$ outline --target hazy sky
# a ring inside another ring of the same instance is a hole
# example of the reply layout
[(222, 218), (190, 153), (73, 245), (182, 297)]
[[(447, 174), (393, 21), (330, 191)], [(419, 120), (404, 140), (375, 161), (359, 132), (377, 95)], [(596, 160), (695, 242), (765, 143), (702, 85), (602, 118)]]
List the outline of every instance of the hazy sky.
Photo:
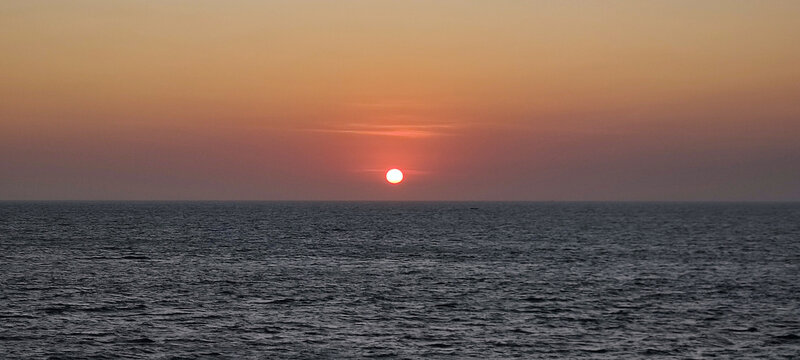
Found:
[[(492, 200), (800, 200), (800, 1), (465, 1), (197, 1), (6, 1), (0, 2), (0, 199)], [(396, 186), (386, 184), (382, 173), (393, 166), (406, 171), (406, 181)]]

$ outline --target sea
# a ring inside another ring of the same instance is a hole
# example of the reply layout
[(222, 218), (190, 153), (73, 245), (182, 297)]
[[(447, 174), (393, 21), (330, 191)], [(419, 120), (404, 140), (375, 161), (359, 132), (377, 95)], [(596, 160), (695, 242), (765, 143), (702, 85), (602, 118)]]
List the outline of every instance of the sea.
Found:
[(698, 359), (703, 358), (800, 359), (800, 203), (410, 202), (1, 202), (0, 207), (0, 359), (351, 359), (374, 358), (423, 359)]

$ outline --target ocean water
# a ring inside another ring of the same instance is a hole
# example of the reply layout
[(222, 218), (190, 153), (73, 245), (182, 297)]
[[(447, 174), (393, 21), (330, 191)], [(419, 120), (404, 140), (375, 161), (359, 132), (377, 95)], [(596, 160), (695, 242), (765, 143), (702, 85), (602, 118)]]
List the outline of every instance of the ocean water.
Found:
[(229, 358), (573, 358), (800, 358), (800, 203), (314, 203), (238, 202), (88, 203), (74, 202), (24, 203), (0, 202), (0, 358)]

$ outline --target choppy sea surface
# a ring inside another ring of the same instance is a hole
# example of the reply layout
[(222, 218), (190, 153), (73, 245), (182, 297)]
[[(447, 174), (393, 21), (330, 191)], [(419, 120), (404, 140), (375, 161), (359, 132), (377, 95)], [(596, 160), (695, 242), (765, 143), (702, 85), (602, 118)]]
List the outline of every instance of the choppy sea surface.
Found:
[(0, 358), (228, 358), (529, 358), (800, 358), (800, 203), (449, 203), (107, 202), (0, 203)]

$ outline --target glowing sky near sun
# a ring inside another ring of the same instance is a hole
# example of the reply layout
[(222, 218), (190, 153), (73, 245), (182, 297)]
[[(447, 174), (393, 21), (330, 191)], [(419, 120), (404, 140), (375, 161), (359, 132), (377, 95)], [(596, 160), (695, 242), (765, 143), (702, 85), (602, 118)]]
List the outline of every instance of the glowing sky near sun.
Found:
[[(800, 32), (799, 1), (183, 1), (1, 1), (0, 7), (0, 199), (143, 199), (562, 200), (800, 200)], [(382, 176), (388, 168), (399, 167), (412, 181), (390, 187)]]

